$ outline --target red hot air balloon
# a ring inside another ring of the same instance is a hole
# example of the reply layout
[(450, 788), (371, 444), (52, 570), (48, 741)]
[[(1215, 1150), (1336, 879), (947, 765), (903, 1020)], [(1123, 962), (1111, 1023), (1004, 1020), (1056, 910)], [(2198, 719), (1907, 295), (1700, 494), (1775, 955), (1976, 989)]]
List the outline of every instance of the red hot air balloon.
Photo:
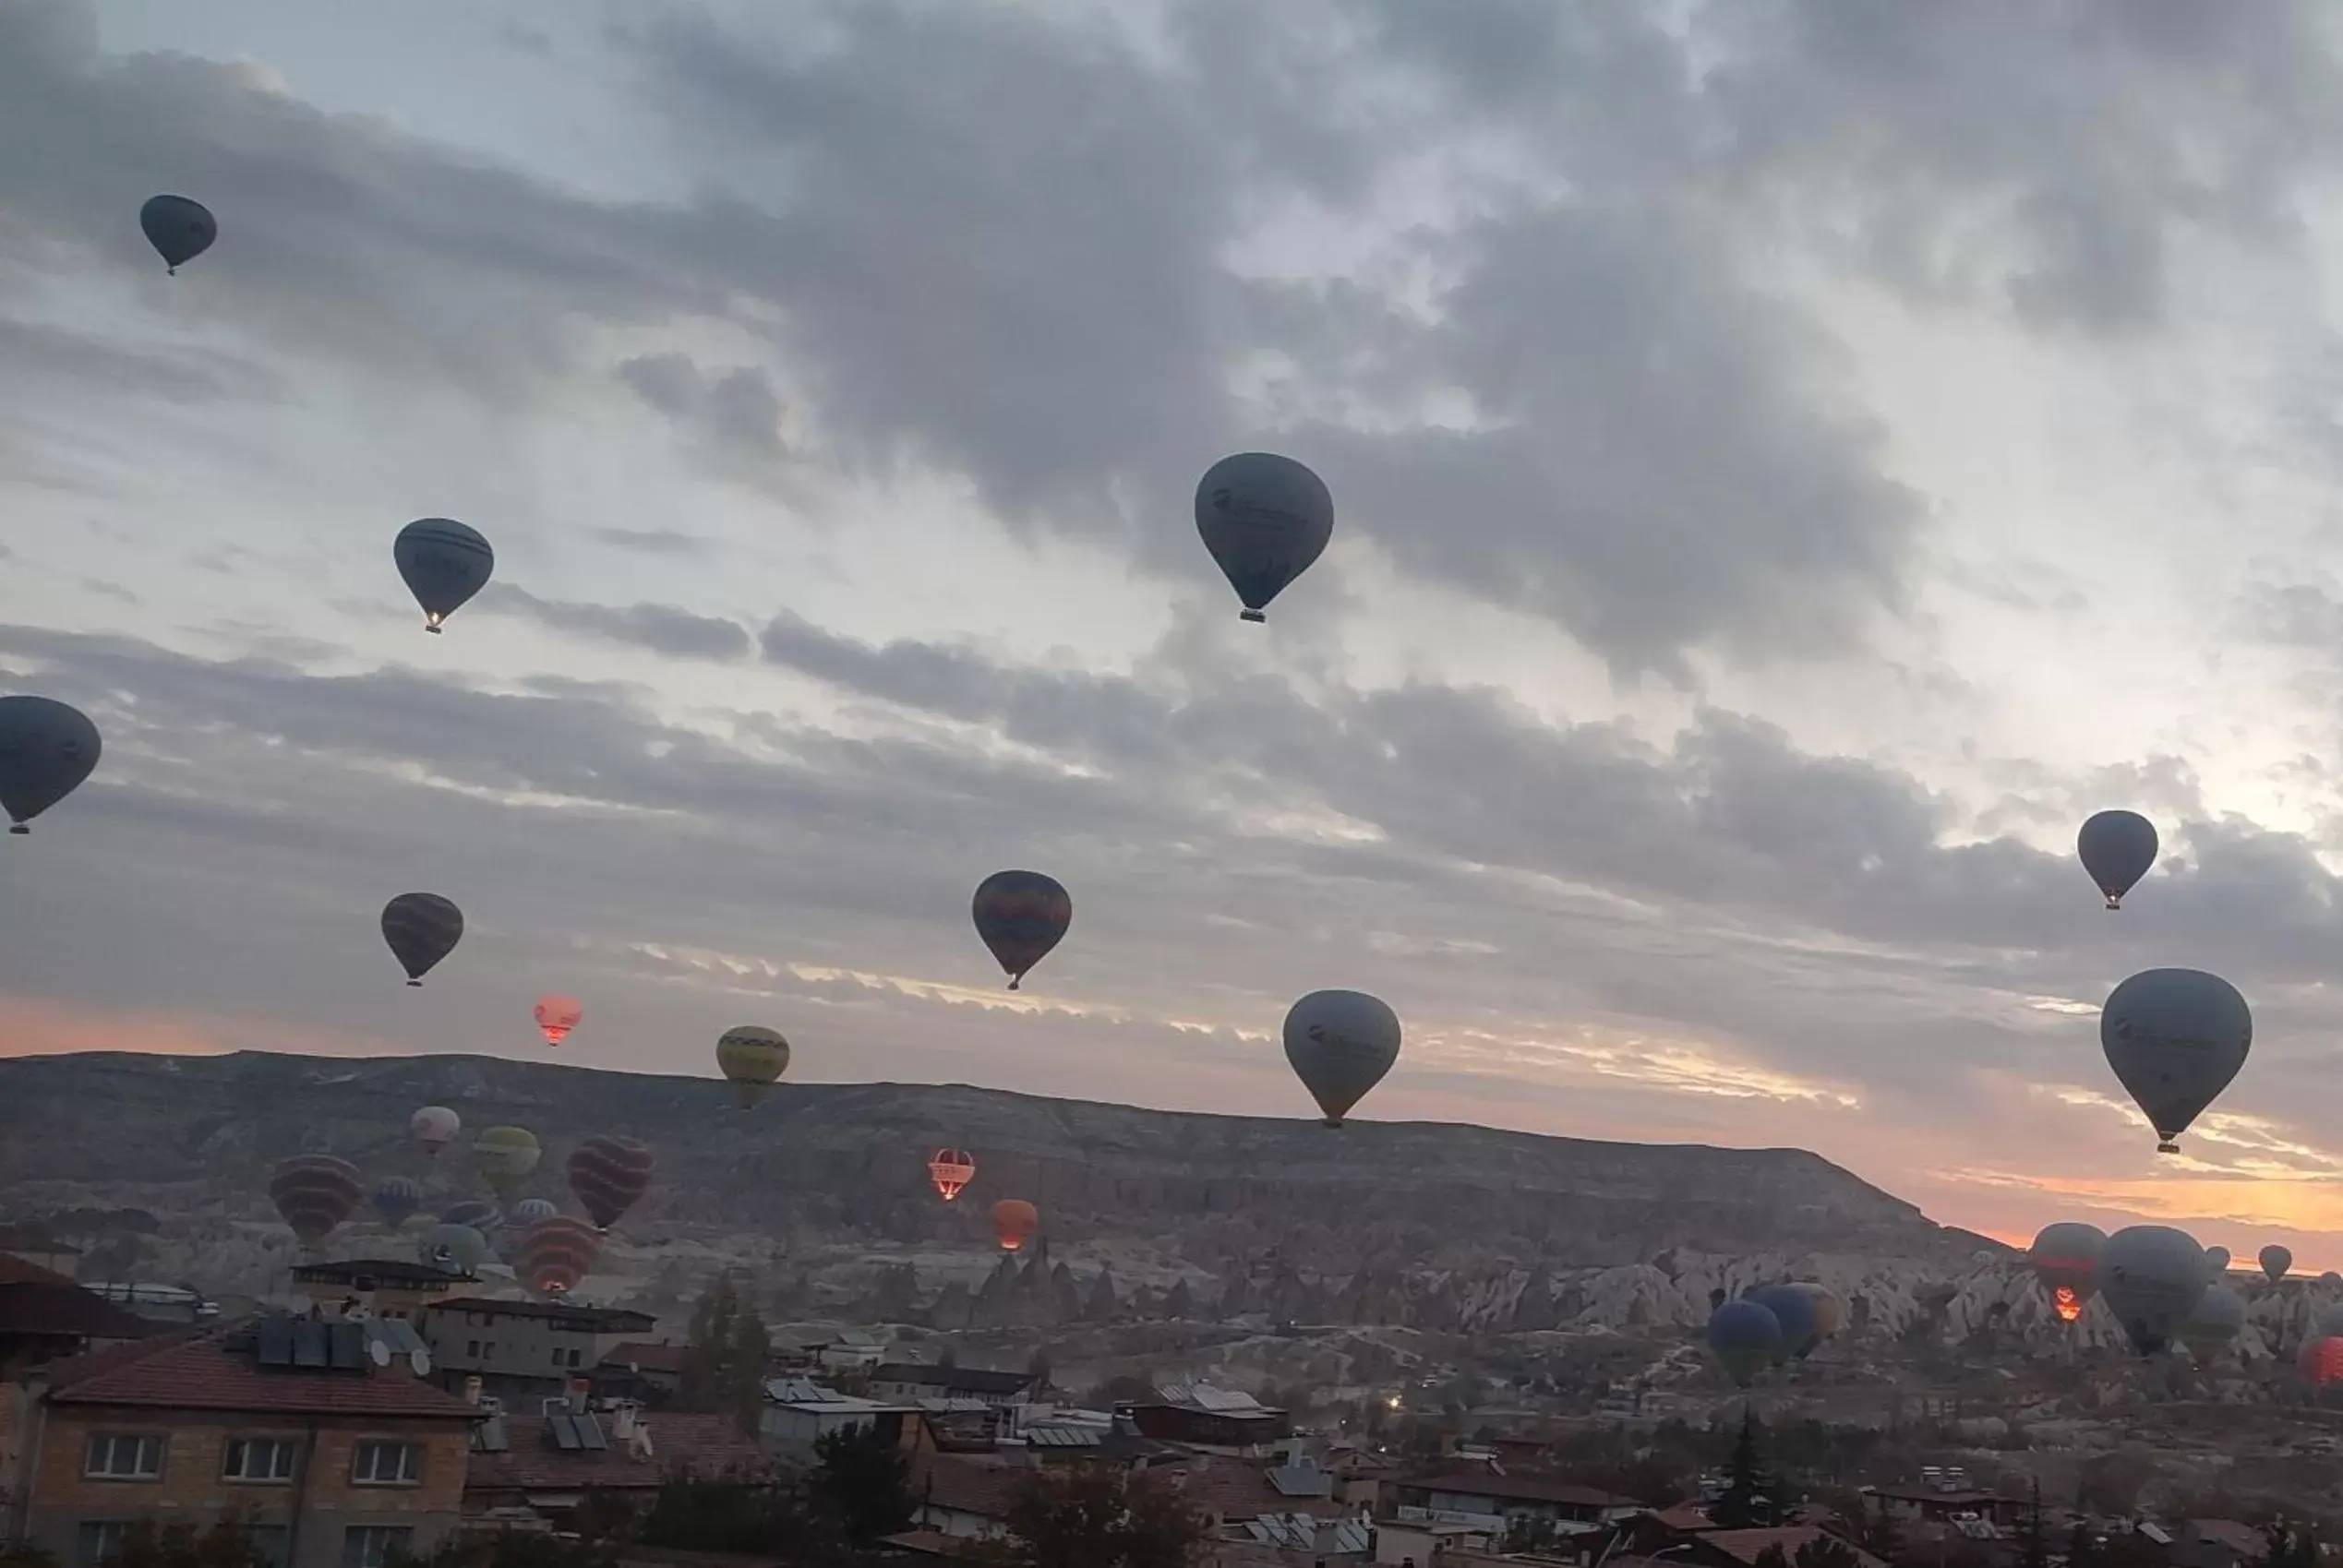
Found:
[(563, 994), (550, 993), (538, 998), (534, 1007), (534, 1016), (548, 1046), (559, 1046), (583, 1019), (583, 1004), (574, 998)]
[(558, 1298), (571, 1290), (590, 1272), (599, 1256), (601, 1242), (598, 1233), (583, 1221), (569, 1216), (559, 1216), (538, 1222), (523, 1234), (512, 1255), (515, 1274), (524, 1286), (540, 1296)]
[(364, 1195), (363, 1180), (357, 1168), (347, 1161), (327, 1155), (299, 1155), (282, 1160), (274, 1168), (268, 1191), (278, 1212), (305, 1246), (315, 1246), (348, 1218)]
[(1017, 990), (1026, 973), (1058, 945), (1071, 924), (1071, 901), (1066, 889), (1051, 877), (1032, 871), (1004, 870), (987, 877), (976, 891), (972, 903), (972, 916), (980, 938), (1010, 977), (1009, 990)]
[(928, 1163), (927, 1167), (932, 1182), (943, 1200), (948, 1203), (954, 1201), (975, 1176), (976, 1165), (972, 1155), (963, 1149), (943, 1148), (936, 1151)]
[(1003, 1199), (994, 1205), (991, 1215), (1000, 1247), (1006, 1251), (1018, 1251), (1038, 1227), (1039, 1214), (1033, 1203), (1021, 1199)]
[(656, 1160), (650, 1146), (639, 1141), (617, 1135), (599, 1135), (586, 1139), (571, 1153), (567, 1166), (569, 1185), (597, 1229), (606, 1231), (643, 1197), (653, 1177)]

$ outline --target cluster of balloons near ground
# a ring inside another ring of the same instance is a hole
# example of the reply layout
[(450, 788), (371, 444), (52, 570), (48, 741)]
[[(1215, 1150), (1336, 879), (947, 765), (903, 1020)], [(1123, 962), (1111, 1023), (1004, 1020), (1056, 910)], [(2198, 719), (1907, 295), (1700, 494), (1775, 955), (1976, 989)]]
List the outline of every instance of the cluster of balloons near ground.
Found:
[[(2204, 1248), (2182, 1230), (2162, 1226), (2135, 1226), (2109, 1235), (2084, 1222), (2058, 1222), (2043, 1228), (2028, 1251), (2028, 1259), (2059, 1320), (2076, 1323), (2094, 1295), (2103, 1298), (2135, 1350), (2145, 1358), (2179, 1343), (2202, 1363), (2218, 1354), (2242, 1331), (2246, 1313), (2244, 1299), (2225, 1282), (2232, 1261), (2226, 1248)], [(2310, 1381), (2323, 1385), (2343, 1377), (2343, 1302), (2323, 1312), (2303, 1346), (2300, 1363)], [(2275, 1242), (2261, 1249), (2256, 1259), (2261, 1275), (2272, 1288), (2283, 1287), (2294, 1262), (2290, 1249)], [(2343, 1275), (2323, 1275), (2325, 1284), (2343, 1287)]]

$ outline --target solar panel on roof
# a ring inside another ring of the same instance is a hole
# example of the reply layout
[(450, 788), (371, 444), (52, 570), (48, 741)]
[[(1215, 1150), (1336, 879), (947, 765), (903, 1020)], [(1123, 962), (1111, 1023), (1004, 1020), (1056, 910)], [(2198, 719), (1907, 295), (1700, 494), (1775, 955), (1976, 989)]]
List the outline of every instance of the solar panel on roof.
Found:
[(595, 1451), (607, 1450), (607, 1442), (596, 1417), (591, 1413), (580, 1413), (571, 1418), (584, 1449)]
[(322, 1369), (329, 1365), (326, 1324), (313, 1321), (302, 1320), (292, 1323), (293, 1345), (293, 1365), (306, 1369)]
[(329, 1363), (334, 1370), (362, 1371), (368, 1366), (364, 1325), (347, 1322), (327, 1324)]
[(583, 1445), (571, 1415), (565, 1412), (548, 1413), (547, 1419), (559, 1448), (564, 1451), (579, 1451)]
[(278, 1317), (270, 1317), (259, 1320), (256, 1338), (256, 1362), (261, 1367), (287, 1367), (292, 1365), (293, 1350), (291, 1325), (288, 1320)]

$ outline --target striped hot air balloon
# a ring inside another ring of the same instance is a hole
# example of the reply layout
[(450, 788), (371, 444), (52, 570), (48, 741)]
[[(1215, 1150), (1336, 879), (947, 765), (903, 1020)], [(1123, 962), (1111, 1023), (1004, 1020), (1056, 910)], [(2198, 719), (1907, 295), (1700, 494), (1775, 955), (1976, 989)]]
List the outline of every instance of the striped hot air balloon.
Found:
[(972, 900), (972, 916), (979, 937), (1010, 977), (1009, 989), (1019, 989), (1023, 976), (1058, 944), (1071, 925), (1071, 899), (1065, 888), (1053, 878), (1030, 870), (1003, 870), (984, 879)]
[(631, 1138), (607, 1134), (587, 1138), (573, 1150), (568, 1161), (569, 1185), (597, 1229), (605, 1232), (643, 1197), (653, 1177), (656, 1160), (649, 1145)]
[(325, 1154), (291, 1155), (276, 1165), (268, 1190), (277, 1210), (305, 1246), (315, 1246), (348, 1218), (366, 1191), (359, 1171), (349, 1162)]
[(598, 1258), (601, 1244), (600, 1234), (583, 1221), (569, 1216), (559, 1216), (538, 1223), (523, 1235), (512, 1257), (516, 1275), (526, 1287), (542, 1296), (559, 1297), (571, 1290), (590, 1272)]
[(407, 974), (409, 986), (420, 986), (422, 976), (451, 952), (463, 933), (463, 915), (451, 901), (431, 892), (409, 892), (395, 896), (387, 903), (380, 918), (384, 939)]
[(973, 1155), (962, 1149), (945, 1148), (937, 1150), (928, 1163), (928, 1170), (932, 1182), (943, 1200), (948, 1203), (954, 1201), (972, 1179), (977, 1170)]

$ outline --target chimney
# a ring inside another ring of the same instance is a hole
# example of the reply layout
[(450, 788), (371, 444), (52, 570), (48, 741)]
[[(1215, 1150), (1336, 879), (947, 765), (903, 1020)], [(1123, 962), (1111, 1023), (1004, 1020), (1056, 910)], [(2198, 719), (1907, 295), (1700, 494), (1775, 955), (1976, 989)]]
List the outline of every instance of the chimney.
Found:
[(463, 1387), (463, 1396), (467, 1404), (477, 1406), (481, 1403), (483, 1388), (483, 1380), (477, 1373), (465, 1376)]

